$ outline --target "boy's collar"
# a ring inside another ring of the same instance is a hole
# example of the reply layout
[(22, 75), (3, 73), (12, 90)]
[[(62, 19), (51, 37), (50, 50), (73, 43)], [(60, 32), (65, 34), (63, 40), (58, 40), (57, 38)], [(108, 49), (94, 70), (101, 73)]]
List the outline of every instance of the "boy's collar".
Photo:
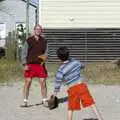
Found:
[(67, 61), (61, 62), (64, 64), (69, 62), (69, 60), (65, 60)]

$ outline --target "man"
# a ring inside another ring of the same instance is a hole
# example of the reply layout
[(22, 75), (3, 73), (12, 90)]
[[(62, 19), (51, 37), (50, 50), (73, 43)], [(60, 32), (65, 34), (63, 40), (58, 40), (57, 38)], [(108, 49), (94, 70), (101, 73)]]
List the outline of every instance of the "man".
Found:
[(42, 100), (43, 104), (46, 100), (47, 98), (47, 92), (46, 81), (47, 75), (48, 77), (47, 71), (45, 67), (44, 59), (45, 57), (43, 59), (43, 56), (45, 56), (47, 48), (47, 44), (43, 36), (42, 35), (43, 31), (41, 26), (40, 25), (36, 25), (34, 28), (34, 35), (28, 38), (24, 44), (23, 48), (22, 49), (22, 53), (21, 57), (22, 59), (22, 63), (24, 67), (24, 75), (25, 79), (24, 90), (24, 105), (26, 106), (28, 105), (28, 101), (29, 91), (32, 81), (33, 78), (37, 77), (40, 80), (38, 80), (41, 87), (41, 93), (43, 98)]

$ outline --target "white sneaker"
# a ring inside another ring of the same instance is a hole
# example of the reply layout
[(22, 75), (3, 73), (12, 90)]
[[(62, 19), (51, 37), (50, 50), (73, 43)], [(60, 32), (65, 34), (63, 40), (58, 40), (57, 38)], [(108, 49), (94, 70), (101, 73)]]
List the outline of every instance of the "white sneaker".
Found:
[(43, 100), (42, 98), (42, 102), (43, 106), (48, 107), (48, 101), (45, 97)]
[(24, 106), (27, 107), (28, 105), (28, 100), (26, 99), (24, 99)]

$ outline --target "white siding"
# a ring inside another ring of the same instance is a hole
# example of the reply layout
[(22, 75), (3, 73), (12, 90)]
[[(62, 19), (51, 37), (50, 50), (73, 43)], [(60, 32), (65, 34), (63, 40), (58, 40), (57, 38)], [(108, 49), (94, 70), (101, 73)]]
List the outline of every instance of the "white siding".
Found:
[(40, 20), (43, 26), (49, 28), (59, 27), (64, 28), (64, 27), (73, 28), (109, 28), (113, 27), (117, 28), (120, 27), (120, 0), (42, 0), (42, 4), (40, 6), (40, 13), (41, 15)]

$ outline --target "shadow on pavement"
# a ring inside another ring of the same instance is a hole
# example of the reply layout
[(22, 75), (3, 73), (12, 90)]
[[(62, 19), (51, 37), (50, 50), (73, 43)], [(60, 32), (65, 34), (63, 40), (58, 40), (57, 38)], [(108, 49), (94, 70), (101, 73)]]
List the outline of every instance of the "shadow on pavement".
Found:
[[(39, 103), (35, 104), (25, 105), (20, 105), (21, 108), (30, 108), (31, 107), (43, 105), (43, 103)], [(62, 103), (67, 102), (68, 98), (66, 95), (65, 97), (59, 98), (59, 104)]]
[(99, 119), (93, 118), (85, 118), (82, 120), (97, 120)]
[(20, 107), (25, 108), (27, 108), (35, 106), (43, 105), (43, 103), (38, 103), (36, 104), (24, 105), (20, 105)]

